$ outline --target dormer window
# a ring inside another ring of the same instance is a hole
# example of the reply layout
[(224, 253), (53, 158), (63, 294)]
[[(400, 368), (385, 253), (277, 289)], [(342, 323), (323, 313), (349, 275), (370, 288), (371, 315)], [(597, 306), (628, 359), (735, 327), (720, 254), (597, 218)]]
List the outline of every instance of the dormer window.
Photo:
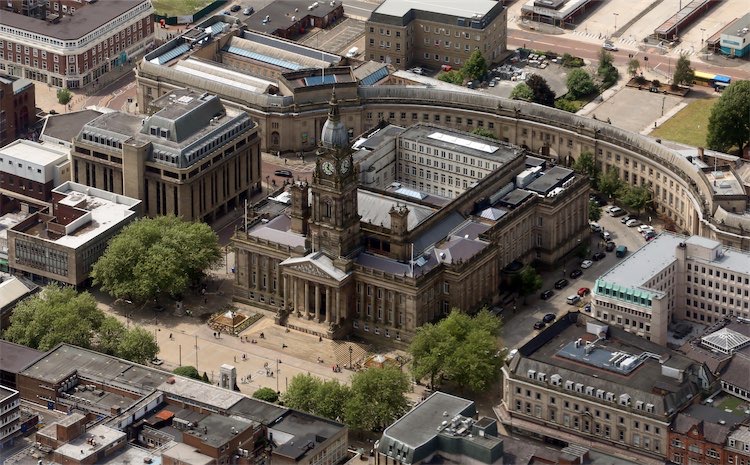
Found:
[(158, 135), (158, 128), (156, 127), (150, 127), (150, 134), (155, 136)]

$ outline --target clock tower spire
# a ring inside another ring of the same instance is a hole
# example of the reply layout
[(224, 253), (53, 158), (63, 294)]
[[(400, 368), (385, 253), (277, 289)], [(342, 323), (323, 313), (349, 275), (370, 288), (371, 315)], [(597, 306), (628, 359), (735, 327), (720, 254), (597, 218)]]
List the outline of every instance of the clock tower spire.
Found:
[(314, 250), (323, 252), (332, 259), (348, 256), (359, 247), (360, 235), (357, 199), (357, 189), (358, 175), (353, 163), (352, 150), (349, 143), (348, 130), (341, 120), (340, 111), (334, 88), (329, 105), (328, 117), (323, 126), (311, 188), (312, 196), (312, 212), (309, 232)]

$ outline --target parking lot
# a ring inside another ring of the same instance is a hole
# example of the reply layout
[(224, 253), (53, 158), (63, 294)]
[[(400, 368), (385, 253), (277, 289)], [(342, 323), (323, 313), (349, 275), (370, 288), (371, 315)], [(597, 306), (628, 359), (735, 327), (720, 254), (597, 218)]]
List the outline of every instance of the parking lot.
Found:
[[(621, 259), (616, 257), (614, 251), (607, 253), (602, 260), (594, 261), (591, 267), (583, 270), (583, 275), (575, 279), (570, 279), (570, 271), (579, 267), (582, 259), (572, 258), (564, 268), (556, 272), (542, 273), (544, 283), (542, 289), (534, 295), (528, 296), (526, 306), (519, 301), (515, 313), (512, 308), (505, 308), (503, 315), (504, 325), (502, 340), (503, 344), (510, 349), (517, 348), (521, 346), (539, 332), (533, 329), (535, 323), (543, 318), (545, 314), (552, 313), (558, 318), (568, 312), (577, 310), (590, 302), (590, 295), (586, 296), (576, 305), (569, 305), (566, 301), (567, 297), (576, 294), (579, 289), (585, 287), (591, 289), (598, 278), (619, 263)], [(620, 218), (612, 218), (604, 212), (598, 223), (612, 235), (612, 240), (618, 245), (627, 246), (629, 255), (646, 243), (635, 227), (629, 228), (620, 222)], [(602, 241), (600, 235), (592, 232), (589, 237), (591, 251), (587, 258), (590, 259), (592, 254), (601, 250)], [(569, 284), (561, 290), (554, 290), (554, 283), (564, 277), (569, 280)], [(541, 300), (539, 293), (549, 289), (553, 290), (554, 294), (549, 300)], [(640, 219), (648, 223), (648, 216), (641, 215)]]

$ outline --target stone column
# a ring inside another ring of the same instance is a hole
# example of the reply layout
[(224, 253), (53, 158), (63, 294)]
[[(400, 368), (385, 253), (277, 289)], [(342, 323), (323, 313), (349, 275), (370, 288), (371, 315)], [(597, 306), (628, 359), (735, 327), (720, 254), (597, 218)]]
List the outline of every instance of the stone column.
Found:
[(367, 284), (363, 284), (363, 288), (362, 291), (363, 291), (359, 298), (360, 302), (360, 308), (361, 312), (360, 319), (364, 320), (366, 317), (366, 300)]
[(397, 320), (398, 316), (396, 313), (396, 307), (395, 303), (397, 298), (398, 298), (398, 294), (394, 291), (393, 298), (390, 303), (390, 307), (391, 307), (389, 314), (390, 324), (392, 327), (398, 327)]
[(332, 321), (331, 315), (333, 308), (332, 301), (331, 303), (331, 298), (332, 294), (330, 286), (326, 286), (326, 304), (325, 311), (326, 313), (325, 318), (325, 322), (330, 324), (333, 320)]
[(335, 295), (336, 293), (335, 314), (335, 323), (340, 325), (341, 319), (341, 293), (340, 289), (337, 289)]
[(320, 284), (316, 284), (315, 287), (315, 294), (314, 298), (315, 300), (314, 309), (315, 313), (314, 316), (316, 322), (320, 322), (320, 301), (321, 297), (320, 288)]
[(309, 282), (305, 280), (304, 289), (304, 301), (303, 306), (305, 317), (305, 318), (309, 318), (309, 310), (308, 306), (309, 300)]
[(298, 296), (299, 289), (298, 284), (298, 280), (295, 276), (290, 276), (289, 279), (291, 280), (292, 290), (292, 307), (295, 314), (299, 315), (298, 303), (299, 295)]
[(277, 262), (276, 267), (276, 288), (273, 292), (278, 296), (279, 296), (283, 295), (280, 289), (279, 288), (282, 284), (282, 272), (281, 268)]
[(284, 275), (286, 276), (283, 276), (283, 283), (282, 281), (283, 289), (283, 307), (284, 309), (288, 309), (289, 305), (289, 293), (288, 280), (288, 276)]
[(260, 290), (262, 289), (261, 282), (262, 284), (261, 263), (261, 258), (259, 254), (256, 254), (256, 267), (255, 265), (256, 273), (256, 290)]

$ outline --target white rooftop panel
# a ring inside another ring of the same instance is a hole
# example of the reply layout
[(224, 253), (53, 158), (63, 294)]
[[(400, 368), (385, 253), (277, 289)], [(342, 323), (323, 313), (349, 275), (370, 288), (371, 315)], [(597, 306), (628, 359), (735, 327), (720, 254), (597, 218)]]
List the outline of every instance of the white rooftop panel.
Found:
[(494, 0), (465, 0), (461, 2), (457, 2), (454, 0), (386, 0), (374, 11), (377, 13), (392, 16), (402, 17), (411, 10), (415, 10), (452, 15), (464, 18), (471, 18), (476, 14), (483, 16), (491, 11), (497, 2)]
[(481, 151), (487, 153), (493, 153), (499, 149), (499, 146), (494, 146), (480, 142), (449, 135), (440, 132), (436, 132), (427, 136), (430, 138), (457, 145)]

